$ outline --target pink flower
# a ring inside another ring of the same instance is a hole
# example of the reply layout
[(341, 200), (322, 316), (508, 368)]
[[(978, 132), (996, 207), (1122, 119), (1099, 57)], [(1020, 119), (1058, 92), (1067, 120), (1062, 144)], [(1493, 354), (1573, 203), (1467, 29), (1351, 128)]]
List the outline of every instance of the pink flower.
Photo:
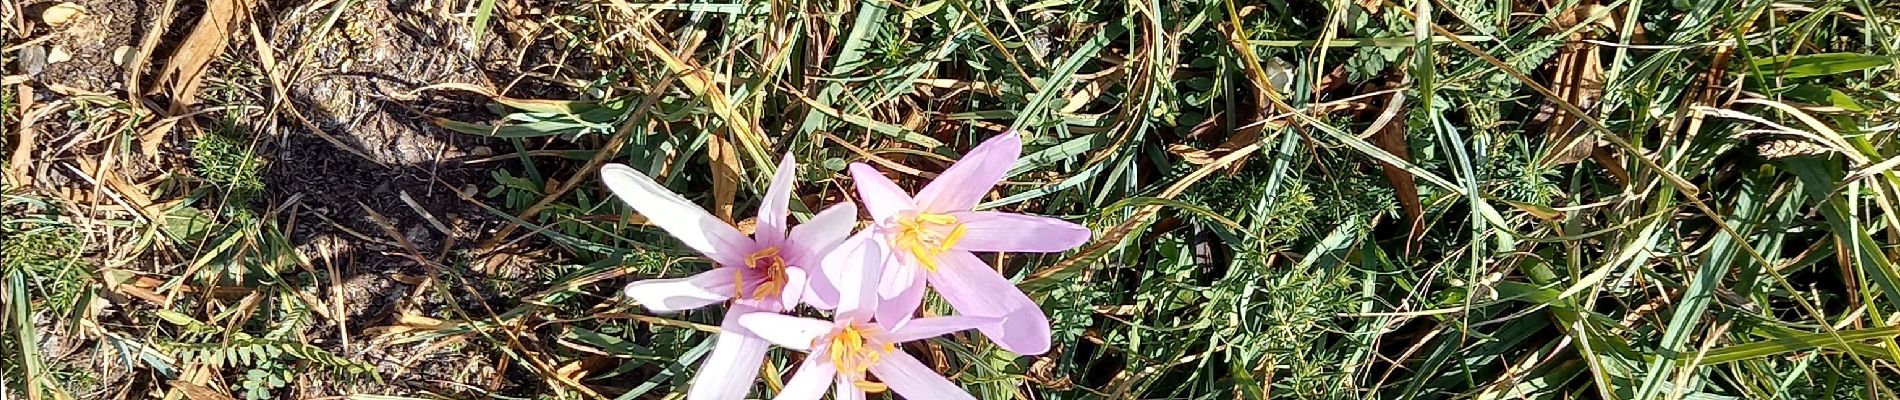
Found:
[(796, 164), (790, 156), (784, 158), (768, 188), (758, 215), (757, 232), (751, 238), (634, 169), (614, 163), (601, 168), (602, 179), (612, 192), (656, 225), (717, 264), (712, 270), (685, 278), (641, 280), (626, 286), (625, 295), (656, 313), (698, 308), (736, 298), (722, 325), (722, 332), (689, 391), (689, 399), (743, 399), (757, 375), (768, 344), (736, 322), (738, 316), (749, 313), (789, 311), (805, 298), (808, 286), (830, 287), (821, 281), (814, 286), (807, 267), (816, 266), (823, 256), (849, 236), (856, 219), (856, 207), (848, 202), (825, 209), (803, 225), (787, 228), (788, 209)]
[(972, 252), (1061, 252), (1084, 244), (1092, 234), (1086, 227), (1053, 218), (991, 211), (973, 211), (974, 206), (997, 184), (1020, 156), (1021, 142), (1013, 130), (985, 141), (937, 177), (913, 198), (869, 165), (852, 164), (852, 174), (863, 201), (873, 220), (877, 247), (885, 254), (880, 282), (875, 289), (882, 301), (875, 312), (878, 321), (887, 325), (902, 325), (921, 304), (926, 282), (959, 312), (965, 315), (1002, 318), (1002, 323), (981, 327), (982, 332), (1007, 351), (1028, 355), (1046, 353), (1051, 341), (1049, 321), (1038, 305)]
[[(864, 399), (867, 392), (875, 393), (888, 389), (911, 399), (975, 399), (958, 387), (897, 347), (902, 343), (995, 324), (996, 318), (958, 316), (911, 319), (890, 329), (872, 321), (872, 307), (877, 301), (868, 268), (878, 261), (874, 252), (852, 249), (853, 244), (845, 244), (825, 260), (828, 267), (851, 269), (840, 276), (839, 308), (833, 321), (805, 318), (773, 313), (753, 313), (740, 316), (738, 322), (777, 346), (810, 353), (776, 399), (785, 400), (818, 400), (835, 382), (837, 399)], [(876, 376), (881, 382), (868, 381), (867, 374)]]

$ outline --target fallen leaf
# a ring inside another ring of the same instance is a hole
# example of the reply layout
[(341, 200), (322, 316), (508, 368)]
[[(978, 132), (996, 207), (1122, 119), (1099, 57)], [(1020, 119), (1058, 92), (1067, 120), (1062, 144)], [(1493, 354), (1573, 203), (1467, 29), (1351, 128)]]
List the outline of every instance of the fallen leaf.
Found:
[(566, 381), (578, 383), (590, 374), (607, 367), (615, 365), (612, 358), (599, 356), (592, 356), (569, 361), (558, 366), (555, 370), (555, 374)]
[(438, 319), (421, 315), (413, 310), (404, 310), (400, 314), (395, 324), (366, 328), (363, 333), (367, 336), (389, 336), (415, 332), (430, 331), (450, 328), (458, 325)]
[(398, 273), (393, 273), (389, 275), (389, 279), (408, 285), (419, 285), (424, 282), (424, 277), (412, 274)]
[(25, 111), (32, 108), (34, 96), (32, 87), (28, 85), (15, 86), (17, 91), (15, 99), (20, 102), (16, 105), (21, 115), (18, 121), (16, 141), (16, 147), (10, 156), (7, 168), (6, 175), (12, 186), (21, 187), (30, 186), (32, 182), (30, 168), (32, 164), (32, 152), (37, 144), (37, 136), (33, 127), (32, 114)]
[[(1423, 212), (1422, 201), (1413, 174), (1395, 165), (1381, 162), (1380, 165), (1383, 173), (1394, 189), (1395, 196), (1402, 208), (1408, 230), (1408, 237), (1415, 240), (1423, 233)], [(1395, 95), (1386, 108), (1384, 113), (1391, 113), (1380, 118), (1383, 124), (1373, 135), (1373, 142), (1380, 148), (1407, 162), (1411, 161), (1406, 135), (1403, 101)], [(1414, 247), (1407, 245), (1408, 253)]]
[(181, 393), (184, 399), (195, 400), (232, 400), (232, 397), (226, 395), (206, 386), (189, 382), (184, 380), (173, 380), (171, 383), (174, 389)]
[[(197, 93), (204, 77), (206, 69), (229, 44), (236, 29), (245, 19), (238, 18), (239, 13), (247, 11), (250, 7), (249, 0), (208, 0), (203, 15), (186, 38), (178, 45), (177, 49), (167, 61), (159, 76), (169, 78), (171, 96), (175, 101), (171, 110), (173, 114), (181, 113), (189, 106), (197, 103)], [(155, 92), (157, 88), (151, 88), (147, 92)]]
[(1185, 162), (1196, 165), (1205, 165), (1215, 161), (1216, 157), (1207, 151), (1199, 149), (1183, 144), (1171, 144), (1168, 149), (1169, 152), (1181, 157)]
[(1538, 114), (1532, 119), (1546, 121), (1545, 134), (1549, 147), (1542, 161), (1549, 164), (1571, 164), (1590, 157), (1596, 147), (1596, 137), (1581, 127), (1578, 116), (1559, 110), (1554, 103), (1560, 100), (1587, 111), (1593, 109), (1602, 97), (1605, 71), (1595, 45), (1582, 40), (1598, 37), (1601, 32), (1615, 29), (1614, 19), (1606, 14), (1611, 10), (1598, 4), (1583, 4), (1557, 15), (1545, 32), (1563, 32), (1587, 21), (1591, 26), (1573, 31), (1565, 37), (1566, 43), (1552, 59), (1550, 89), (1558, 95), (1558, 99), (1544, 98), (1539, 106)]
[(716, 217), (728, 222), (732, 221), (734, 202), (740, 175), (740, 167), (738, 158), (733, 144), (722, 135), (709, 135), (707, 150), (712, 167), (713, 179), (714, 204), (711, 210)]

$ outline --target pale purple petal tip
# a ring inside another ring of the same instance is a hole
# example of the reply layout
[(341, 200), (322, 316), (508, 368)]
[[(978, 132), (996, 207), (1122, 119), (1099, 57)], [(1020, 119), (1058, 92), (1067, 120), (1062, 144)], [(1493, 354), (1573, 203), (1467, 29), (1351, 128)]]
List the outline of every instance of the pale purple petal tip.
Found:
[(646, 218), (650, 224), (660, 227), (689, 247), (724, 265), (742, 265), (745, 257), (757, 249), (755, 242), (724, 221), (714, 217), (703, 209), (667, 189), (643, 173), (621, 164), (609, 164), (601, 168), (601, 179), (614, 194)]
[(627, 297), (654, 312), (670, 312), (697, 308), (721, 302), (732, 297), (735, 289), (733, 270), (726, 268), (715, 269), (685, 278), (661, 279), (651, 279), (632, 282), (625, 287), (624, 292)]
[(1045, 217), (1010, 213), (984, 211), (953, 213), (966, 231), (960, 240), (955, 243), (954, 247), (961, 250), (985, 252), (1058, 252), (1070, 250), (1087, 242), (1093, 233), (1089, 229), (1080, 225), (1057, 219)]
[(755, 239), (763, 246), (777, 246), (786, 239), (789, 212), (789, 207), (796, 181), (795, 175), (797, 168), (793, 158), (789, 154), (784, 156), (767, 188), (758, 212)]
[(898, 213), (915, 207), (914, 201), (910, 195), (873, 167), (862, 163), (852, 163), (849, 168), (863, 204), (873, 221), (881, 222)]
[(974, 255), (965, 251), (951, 251), (943, 254), (938, 269), (929, 276), (929, 283), (960, 313), (965, 315), (1003, 318), (1001, 324), (978, 328), (1002, 349), (1023, 355), (1034, 355), (1046, 352), (1050, 346), (1051, 332), (1049, 321), (1038, 305), (1012, 284)]
[(1014, 131), (995, 136), (979, 145), (943, 172), (917, 194), (916, 203), (924, 210), (935, 213), (944, 213), (970, 210), (999, 182), (1018, 159), (1021, 152), (1021, 140)]

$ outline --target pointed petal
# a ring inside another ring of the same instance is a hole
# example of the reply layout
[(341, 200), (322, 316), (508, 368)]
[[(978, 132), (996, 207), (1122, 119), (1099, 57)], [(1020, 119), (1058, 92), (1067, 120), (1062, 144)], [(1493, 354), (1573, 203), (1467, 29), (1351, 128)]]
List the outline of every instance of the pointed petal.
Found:
[(714, 217), (703, 209), (667, 189), (643, 173), (621, 164), (609, 164), (601, 168), (602, 180), (614, 194), (648, 219), (649, 223), (665, 230), (691, 248), (723, 265), (743, 265), (745, 257), (755, 250), (754, 242), (729, 224)]
[(789, 267), (784, 270), (787, 280), (785, 286), (781, 289), (780, 296), (781, 311), (789, 311), (795, 308), (804, 297), (807, 292), (809, 279), (807, 274), (803, 268)]
[(732, 297), (735, 289), (734, 284), (735, 275), (732, 269), (721, 267), (686, 278), (662, 279), (651, 279), (632, 282), (624, 290), (626, 296), (654, 312), (669, 312), (697, 308), (723, 301)]
[(786, 237), (789, 212), (789, 207), (795, 182), (796, 164), (789, 154), (783, 157), (774, 176), (769, 184), (756, 217), (757, 223), (754, 238), (763, 246), (776, 246), (783, 242)]
[(781, 347), (802, 351), (809, 351), (814, 340), (831, 331), (834, 326), (833, 322), (767, 312), (753, 312), (738, 317), (738, 323), (753, 334)]
[(953, 246), (961, 250), (985, 252), (1059, 252), (1072, 249), (1088, 241), (1092, 233), (1089, 229), (1080, 225), (1057, 219), (1045, 217), (1011, 213), (985, 211), (953, 213), (966, 232)]
[(886, 339), (895, 342), (906, 342), (925, 339), (965, 330), (976, 329), (981, 327), (995, 325), (1001, 322), (1002, 318), (992, 317), (960, 316), (916, 318), (898, 326), (890, 332)]
[(1021, 143), (1017, 132), (1009, 131), (992, 138), (974, 148), (917, 193), (916, 200), (919, 208), (937, 213), (969, 211), (1000, 181), (1021, 155)]
[[(735, 400), (744, 399), (754, 385), (770, 343), (740, 330), (727, 329), (718, 335), (713, 349), (694, 377), (687, 396), (688, 400)], [(737, 328), (735, 322), (738, 309), (725, 318), (725, 326)]]
[(880, 250), (870, 238), (870, 231), (865, 231), (853, 236), (827, 254), (822, 262), (826, 277), (836, 292), (837, 320), (867, 320), (879, 300), (874, 291), (884, 266), (878, 264)]
[(874, 168), (862, 163), (853, 163), (850, 167), (854, 182), (866, 209), (874, 222), (881, 222), (902, 211), (914, 208), (915, 203), (911, 196)]
[(835, 367), (828, 362), (822, 357), (807, 357), (795, 374), (786, 384), (774, 400), (819, 400), (830, 387), (837, 375)]
[(882, 361), (872, 365), (868, 370), (875, 375), (893, 391), (906, 398), (919, 399), (975, 399), (959, 387), (922, 364), (907, 353), (899, 351), (890, 353)]
[[(877, 308), (876, 319), (885, 328), (892, 328), (909, 322), (921, 305), (925, 291), (925, 280), (923, 274), (911, 273), (904, 273), (900, 279), (909, 283), (895, 283), (887, 286), (897, 286), (896, 292), (888, 297), (882, 297)], [(915, 267), (896, 267), (897, 270), (917, 271)]]
[(970, 252), (953, 250), (943, 254), (938, 269), (927, 278), (938, 293), (960, 313), (965, 315), (1004, 318), (1001, 323), (978, 328), (1003, 349), (1022, 355), (1040, 354), (1048, 350), (1051, 339), (1050, 323), (1041, 309), (1019, 289)]
[(855, 204), (847, 202), (829, 207), (816, 214), (808, 222), (791, 228), (784, 250), (788, 253), (786, 261), (792, 265), (807, 266), (815, 266), (825, 254), (837, 246), (850, 236), (857, 220), (857, 208)]

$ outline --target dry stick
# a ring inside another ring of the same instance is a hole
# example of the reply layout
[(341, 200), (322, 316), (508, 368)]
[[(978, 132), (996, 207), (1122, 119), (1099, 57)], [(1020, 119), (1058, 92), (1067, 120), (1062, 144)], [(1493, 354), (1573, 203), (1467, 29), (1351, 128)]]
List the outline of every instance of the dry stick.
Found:
[(160, 7), (155, 17), (147, 28), (139, 43), (137, 50), (127, 62), (125, 69), (125, 75), (127, 103), (136, 110), (145, 110), (146, 100), (143, 95), (144, 91), (139, 78), (144, 74), (147, 62), (156, 48), (165, 32), (164, 25), (171, 19), (176, 7), (178, 0), (166, 0)]

